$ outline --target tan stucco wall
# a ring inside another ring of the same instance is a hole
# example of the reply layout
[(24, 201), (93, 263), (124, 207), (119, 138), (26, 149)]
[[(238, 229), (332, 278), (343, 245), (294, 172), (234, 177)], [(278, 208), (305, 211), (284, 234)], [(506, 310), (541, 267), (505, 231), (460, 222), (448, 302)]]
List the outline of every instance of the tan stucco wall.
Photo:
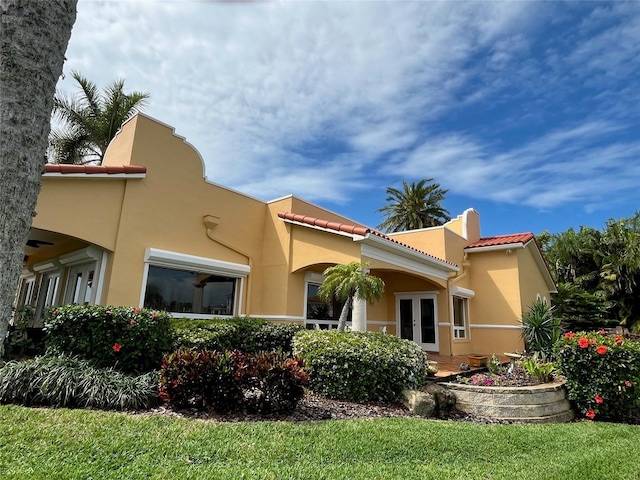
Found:
[[(259, 281), (259, 272), (253, 266), (261, 262), (262, 238), (254, 233), (263, 229), (265, 203), (208, 183), (204, 179), (203, 165), (199, 154), (181, 138), (174, 135), (171, 128), (143, 116), (137, 116), (123, 128), (121, 134), (126, 147), (118, 148), (119, 136), (113, 141), (109, 152), (129, 151), (130, 129), (135, 129), (129, 164), (147, 166), (147, 174), (145, 180), (127, 187), (112, 266), (110, 288), (103, 302), (111, 304), (139, 304), (143, 278), (145, 249), (149, 247), (252, 266), (252, 270), (247, 287), (252, 297), (255, 283)], [(218, 224), (209, 232), (214, 239), (208, 237), (203, 218), (208, 215), (218, 217)], [(110, 163), (126, 163), (124, 158), (118, 161), (109, 156)], [(242, 310), (251, 305), (250, 297)]]
[(539, 255), (536, 245), (531, 241), (525, 248), (517, 250), (519, 266), (519, 277), (522, 305), (522, 314), (524, 314), (535, 301), (538, 295), (550, 302), (551, 298), (549, 288), (540, 274), (540, 271), (534, 259), (534, 255)]
[(102, 247), (113, 252), (115, 247), (116, 236), (122, 203), (127, 184), (138, 182), (135, 178), (131, 180), (108, 178), (100, 178), (88, 179), (44, 176), (41, 190), (36, 207), (36, 216), (33, 221), (33, 227), (65, 234)]
[[(470, 330), (471, 352), (465, 353), (500, 353), (523, 348), (520, 339), (519, 320), (521, 316), (521, 297), (518, 267), (518, 254), (516, 250), (508, 254), (505, 249), (486, 252), (470, 253), (468, 257), (470, 262), (469, 276), (471, 289), (475, 291), (475, 297), (469, 301), (471, 326)], [(494, 328), (486, 328), (487, 324)], [(503, 349), (496, 352), (496, 348)], [(498, 328), (502, 326), (507, 328)]]

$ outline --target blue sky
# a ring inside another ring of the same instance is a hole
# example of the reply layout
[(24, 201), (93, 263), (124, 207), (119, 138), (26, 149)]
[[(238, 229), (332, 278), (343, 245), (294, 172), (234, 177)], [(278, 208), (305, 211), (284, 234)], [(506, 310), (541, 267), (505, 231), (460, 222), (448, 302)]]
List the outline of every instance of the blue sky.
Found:
[[(375, 210), (385, 205), (386, 187), (431, 177), (449, 191), (444, 205), (454, 217), (471, 206), (481, 213), (482, 235), (548, 230), (555, 233), (583, 225), (601, 228), (608, 219), (631, 216), (640, 206), (640, 2), (381, 2), (377, 1), (240, 3), (80, 0), (64, 71), (78, 70), (102, 88), (116, 78), (126, 78), (126, 90), (142, 90), (152, 94), (146, 113), (170, 125), (203, 155), (207, 179), (268, 201), (291, 193), (375, 228), (383, 219)], [(73, 93), (74, 82), (68, 74), (57, 87)]]

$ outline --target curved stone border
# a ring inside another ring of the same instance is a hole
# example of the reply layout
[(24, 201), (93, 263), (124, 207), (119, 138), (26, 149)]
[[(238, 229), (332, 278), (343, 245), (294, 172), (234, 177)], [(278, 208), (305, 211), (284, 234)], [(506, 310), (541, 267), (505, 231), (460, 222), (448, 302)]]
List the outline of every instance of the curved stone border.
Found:
[(456, 407), (459, 411), (478, 416), (527, 423), (557, 423), (570, 421), (574, 418), (575, 414), (566, 398), (566, 391), (563, 380), (550, 383), (524, 387), (491, 387), (451, 383), (440, 383), (455, 394), (457, 400)]

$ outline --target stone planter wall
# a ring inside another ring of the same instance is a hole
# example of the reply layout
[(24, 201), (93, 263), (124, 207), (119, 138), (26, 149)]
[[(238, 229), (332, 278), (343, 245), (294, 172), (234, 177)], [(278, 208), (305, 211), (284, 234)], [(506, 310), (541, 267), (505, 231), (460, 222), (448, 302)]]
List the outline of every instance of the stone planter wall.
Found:
[(567, 398), (563, 380), (557, 382), (525, 387), (489, 387), (450, 383), (441, 384), (453, 392), (457, 398), (456, 409), (466, 413), (484, 417), (529, 423), (555, 423), (571, 421), (575, 415)]

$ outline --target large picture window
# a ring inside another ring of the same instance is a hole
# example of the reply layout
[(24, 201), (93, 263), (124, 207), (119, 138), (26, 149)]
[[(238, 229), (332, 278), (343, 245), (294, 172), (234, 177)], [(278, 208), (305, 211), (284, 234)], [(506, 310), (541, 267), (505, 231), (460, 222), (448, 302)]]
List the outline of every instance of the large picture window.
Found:
[(185, 313), (230, 316), (235, 315), (235, 302), (237, 282), (237, 278), (193, 271), (188, 271), (155, 266), (149, 266), (144, 302), (144, 307), (157, 310), (163, 310), (175, 313)]

